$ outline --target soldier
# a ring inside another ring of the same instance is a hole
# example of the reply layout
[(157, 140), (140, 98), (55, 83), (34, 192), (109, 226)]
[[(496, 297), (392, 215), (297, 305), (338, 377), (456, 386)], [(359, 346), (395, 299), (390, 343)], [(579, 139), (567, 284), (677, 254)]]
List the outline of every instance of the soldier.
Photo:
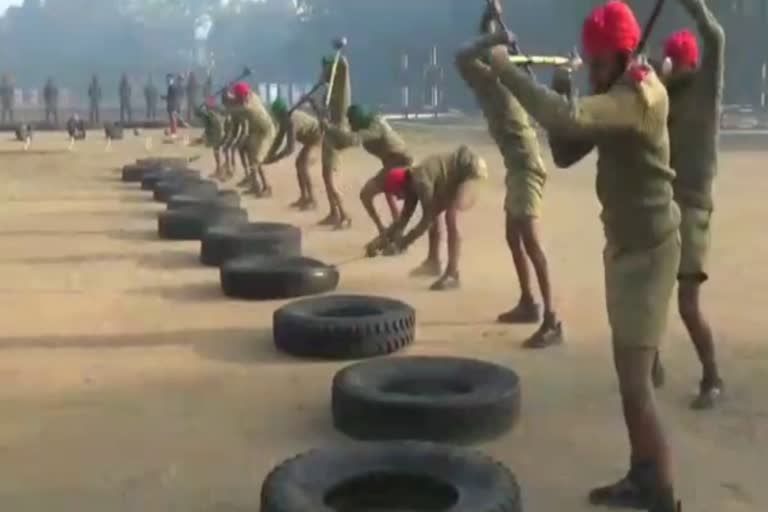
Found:
[(121, 78), (119, 86), (120, 112), (120, 118), (121, 124), (132, 120), (132, 107), (131, 103), (132, 95), (132, 87), (127, 75), (124, 73)]
[(91, 124), (100, 123), (100, 105), (102, 97), (102, 91), (99, 80), (95, 73), (88, 88), (89, 106), (89, 120)]
[(226, 121), (227, 113), (224, 107), (224, 103), (227, 98), (222, 98), (222, 106), (216, 105), (216, 98), (212, 96), (207, 98), (205, 105), (200, 107), (196, 111), (196, 115), (203, 123), (204, 131), (203, 138), (206, 146), (212, 148), (215, 164), (215, 170), (211, 177), (224, 181), (227, 177), (225, 169), (222, 165), (220, 152), (226, 128)]
[[(458, 53), (456, 57), (456, 66), (463, 79), (472, 90), (486, 118), (489, 131), (502, 154), (506, 169), (505, 226), (506, 241), (512, 255), (521, 291), (520, 299), (514, 308), (498, 317), (499, 322), (512, 324), (535, 323), (541, 321), (540, 328), (522, 344), (527, 348), (543, 348), (562, 343), (562, 328), (553, 305), (548, 263), (541, 240), (539, 219), (547, 170), (541, 156), (537, 136), (524, 109), (507, 88), (502, 85), (486, 60), (473, 54), (471, 47)], [(528, 262), (532, 264), (537, 278), (544, 308), (542, 320), (538, 304), (534, 300)], [(484, 13), (480, 31), (487, 34), (496, 31), (489, 6)], [(496, 8), (501, 9), (497, 1)]]
[(194, 71), (189, 73), (186, 88), (187, 114), (187, 118), (191, 119), (197, 107), (199, 91), (199, 85)]
[[(271, 111), (279, 126), (279, 131), (265, 164), (272, 164), (280, 161), (293, 153), (297, 142), (301, 145), (295, 164), (300, 195), (298, 200), (289, 206), (303, 210), (311, 210), (317, 208), (309, 168), (315, 161), (322, 142), (323, 135), (320, 123), (316, 118), (303, 111), (297, 110), (289, 114), (288, 108), (284, 100), (278, 99), (271, 104)], [(287, 140), (284, 149), (278, 152), (279, 146), (283, 139)]]
[(248, 172), (248, 164), (243, 151), (241, 150), (246, 134), (246, 126), (243, 109), (239, 108), (235, 100), (233, 90), (230, 88), (222, 92), (222, 103), (227, 113), (223, 139), (221, 143), (221, 148), (225, 156), (224, 174), (229, 177), (233, 177), (236, 173), (238, 154), (242, 163), (245, 176), (236, 186), (243, 187), (249, 185), (251, 181)]
[(43, 94), (45, 106), (45, 114), (46, 122), (51, 123), (56, 126), (59, 122), (58, 113), (59, 91), (52, 77), (49, 77), (44, 87)]
[[(674, 197), (681, 210), (681, 261), (678, 276), (678, 305), (680, 315), (692, 340), (703, 369), (698, 395), (690, 405), (695, 409), (708, 409), (714, 407), (723, 390), (723, 382), (718, 371), (712, 330), (700, 307), (700, 288), (708, 278), (706, 265), (711, 236), (710, 230), (713, 207), (712, 186), (716, 174), (720, 115), (724, 78), (725, 33), (703, 0), (679, 0), (696, 22), (703, 44), (701, 60), (696, 35), (686, 30), (675, 33), (666, 40), (665, 55), (672, 66), (664, 78), (670, 98), (669, 126), (671, 149), (671, 164), (676, 173), (674, 184)], [(662, 364), (657, 361), (657, 375)]]
[(669, 140), (667, 127), (668, 99), (666, 90), (652, 68), (634, 56), (641, 38), (641, 29), (630, 6), (618, 0), (613, 0), (593, 10), (583, 25), (582, 40), (594, 95), (581, 98), (565, 98), (570, 83), (558, 72), (555, 91), (539, 85), (522, 69), (510, 62), (507, 46), (514, 40), (512, 35), (491, 36), (477, 46), (479, 55), (492, 45), (490, 64), (504, 84), (533, 118), (551, 134), (550, 143), (558, 166), (568, 166), (580, 160), (594, 148), (598, 150), (597, 193), (603, 207), (602, 218), (607, 241), (604, 255), (606, 300), (612, 335), (614, 359), (631, 449), (630, 469), (626, 477), (611, 485), (594, 489), (589, 500), (596, 505), (645, 509), (651, 512), (675, 512), (679, 506), (675, 499), (669, 447), (656, 407), (651, 375), (654, 362), (664, 331), (673, 288), (680, 261), (679, 211), (673, 199), (672, 183), (675, 175), (669, 164)]
[(206, 98), (212, 96), (214, 91), (213, 88), (213, 80), (212, 73), (208, 71), (206, 78), (203, 88), (203, 93)]
[[(413, 159), (407, 148), (405, 141), (382, 117), (368, 112), (362, 105), (351, 105), (347, 112), (349, 130), (322, 122), (326, 132), (326, 137), (330, 137), (335, 147), (341, 149), (362, 145), (368, 153), (380, 160), (382, 167), (363, 187), (360, 194), (360, 198), (367, 212), (376, 226), (380, 234), (384, 232), (384, 227), (374, 206), (373, 201), (376, 195), (380, 194), (382, 190), (381, 185), (391, 169), (399, 167), (409, 167), (413, 163)], [(436, 261), (424, 266), (421, 272), (416, 271), (415, 275), (441, 275), (440, 261)], [(398, 210), (394, 197), (385, 193), (393, 222), (397, 219)]]
[[(432, 156), (413, 167), (392, 169), (384, 179), (385, 192), (405, 200), (402, 213), (387, 229), (366, 246), (366, 252), (370, 257), (380, 253), (396, 253), (404, 251), (444, 217), (447, 229), (448, 262), (444, 274), (429, 288), (436, 291), (456, 289), (460, 286), (459, 265), (461, 242), (458, 224), (459, 212), (471, 208), (474, 202), (473, 182), (487, 178), (487, 166), (485, 161), (465, 146), (461, 146), (454, 152)], [(405, 229), (414, 213), (417, 205), (421, 205), (423, 214), (421, 219), (411, 231), (404, 234)], [(428, 260), (435, 257), (435, 253), (439, 252), (438, 240), (430, 238)]]
[[(343, 206), (343, 199), (335, 183), (334, 175), (340, 164), (340, 148), (336, 147), (330, 138), (324, 138), (321, 151), (322, 173), (328, 199), (330, 212), (327, 217), (320, 221), (319, 225), (329, 225), (338, 229), (350, 228), (351, 220)], [(345, 56), (339, 56), (333, 83), (328, 84), (330, 88), (330, 97), (328, 114), (330, 123), (343, 129), (347, 128), (346, 112), (351, 102), (351, 88), (349, 64)], [(334, 57), (325, 57), (322, 62), (322, 79), (327, 83), (332, 80)]]
[(264, 162), (274, 140), (276, 130), (272, 118), (258, 95), (250, 90), (250, 86), (245, 82), (238, 82), (232, 88), (237, 110), (240, 117), (243, 131), (241, 147), (244, 152), (247, 165), (247, 174), (249, 182), (247, 191), (258, 197), (271, 197), (272, 189), (267, 181), (264, 171)]
[(14, 117), (15, 89), (12, 78), (7, 74), (3, 74), (0, 80), (0, 101), (2, 104), (2, 122), (4, 123), (9, 122), (14, 123)]
[(180, 91), (174, 75), (169, 73), (166, 77), (167, 86), (166, 95), (162, 96), (161, 98), (166, 101), (166, 108), (169, 121), (169, 128), (168, 132), (171, 137), (176, 137), (178, 122), (178, 113), (180, 106)]
[(144, 94), (146, 106), (146, 118), (151, 121), (157, 120), (157, 105), (159, 97), (159, 91), (153, 80), (152, 75), (149, 75), (147, 82), (144, 88)]

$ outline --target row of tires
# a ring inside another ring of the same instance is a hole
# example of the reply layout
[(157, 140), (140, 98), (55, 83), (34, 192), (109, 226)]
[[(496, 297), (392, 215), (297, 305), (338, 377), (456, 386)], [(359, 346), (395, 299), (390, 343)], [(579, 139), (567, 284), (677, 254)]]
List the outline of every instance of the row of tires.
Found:
[[(263, 482), (261, 498), (263, 512), (398, 510), (449, 510), (457, 512), (522, 512), (519, 484), (507, 468), (479, 452), (435, 442), (465, 443), (494, 438), (512, 428), (520, 415), (520, 384), (517, 375), (507, 368), (476, 360), (439, 357), (401, 357), (360, 362), (339, 370), (331, 381), (331, 412), (335, 428), (354, 439), (378, 442), (307, 452), (278, 465)], [(158, 216), (158, 235), (164, 239), (201, 241), (200, 263), (220, 267), (222, 289), (226, 295), (240, 298), (271, 299), (316, 294), (335, 289), (340, 278), (335, 268), (301, 256), (301, 231), (294, 226), (272, 223), (250, 223), (236, 192), (223, 191), (176, 161), (140, 162), (123, 170), (123, 180), (141, 183), (144, 190), (152, 190), (155, 200), (167, 203), (167, 210)], [(334, 360), (363, 359), (392, 354), (415, 341), (416, 312), (411, 306), (395, 299), (348, 295), (331, 295), (303, 299), (280, 307), (273, 313), (273, 337), (276, 349), (296, 357)]]
[(232, 190), (219, 191), (215, 182), (200, 178), (199, 172), (181, 166), (187, 163), (182, 158), (160, 161), (140, 161), (123, 169), (123, 182), (141, 182), (142, 189), (152, 191), (155, 201), (166, 203), (168, 209), (158, 215), (158, 236), (167, 240), (192, 240), (201, 242), (200, 262), (205, 265), (219, 267), (222, 291), (226, 296), (242, 299), (264, 300), (296, 297), (321, 293), (334, 290), (340, 281), (337, 269), (320, 261), (302, 256), (300, 229), (291, 225), (275, 223), (249, 222), (247, 211), (240, 207), (240, 196)]

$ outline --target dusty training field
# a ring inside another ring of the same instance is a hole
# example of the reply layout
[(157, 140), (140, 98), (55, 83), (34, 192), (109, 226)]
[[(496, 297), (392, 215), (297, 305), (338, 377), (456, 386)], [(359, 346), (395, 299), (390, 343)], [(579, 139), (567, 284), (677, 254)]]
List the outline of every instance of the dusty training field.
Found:
[[(241, 512), (258, 510), (260, 484), (272, 466), (305, 449), (353, 442), (333, 430), (329, 405), (331, 376), (345, 364), (306, 362), (277, 353), (271, 338), (272, 311), (283, 303), (232, 301), (221, 296), (218, 272), (198, 264), (199, 243), (158, 241), (155, 214), (163, 208), (135, 185), (120, 183), (117, 168), (147, 155), (143, 138), (130, 135), (106, 154), (101, 133), (91, 132), (92, 139), (67, 152), (64, 134), (41, 134), (27, 154), (5, 134), (0, 145), (0, 506), (2, 512)], [(243, 200), (252, 220), (288, 221), (303, 228), (304, 254), (342, 265), (339, 291), (396, 297), (417, 308), (417, 340), (404, 354), (470, 356), (514, 368), (522, 378), (523, 408), (520, 423), (507, 435), (478, 447), (509, 466), (521, 482), (527, 512), (587, 512), (586, 490), (624, 474), (628, 457), (604, 309), (601, 261), (602, 235), (594, 189), (594, 159), (568, 171), (552, 171), (546, 194), (544, 232), (557, 298), (567, 337), (564, 347), (529, 353), (519, 346), (532, 329), (496, 325), (495, 316), (515, 304), (519, 290), (503, 237), (501, 160), (482, 130), (419, 127), (404, 130), (418, 158), (468, 142), (490, 160), (493, 177), (482, 189), (477, 206), (464, 217), (463, 291), (443, 293), (428, 292), (429, 281), (410, 279), (407, 274), (425, 255), (425, 240), (401, 257), (356, 261), (373, 230), (356, 198), (360, 187), (376, 168), (376, 162), (358, 150), (347, 151), (340, 176), (353, 217), (353, 229), (337, 233), (314, 225), (325, 210), (305, 214), (287, 209), (297, 194), (292, 159), (268, 170), (274, 181), (275, 198)], [(705, 287), (705, 305), (715, 326), (727, 389), (727, 401), (715, 412), (695, 413), (686, 407), (700, 376), (694, 353), (674, 310), (664, 350), (669, 380), (658, 398), (673, 443), (678, 490), (688, 512), (765, 512), (768, 508), (768, 273), (764, 269), (768, 255), (767, 150), (723, 151), (718, 189), (711, 282)], [(162, 144), (157, 132), (152, 156), (195, 155), (205, 150)], [(213, 160), (207, 153), (193, 166), (209, 173)]]

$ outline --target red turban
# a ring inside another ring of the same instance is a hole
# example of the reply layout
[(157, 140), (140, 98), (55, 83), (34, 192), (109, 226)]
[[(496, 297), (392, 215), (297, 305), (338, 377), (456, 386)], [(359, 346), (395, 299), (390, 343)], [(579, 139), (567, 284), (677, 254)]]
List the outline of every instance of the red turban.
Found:
[(607, 3), (594, 9), (586, 19), (583, 25), (582, 34), (582, 42), (585, 54), (589, 57), (593, 57), (607, 53), (611, 54), (618, 53), (631, 54), (637, 49), (641, 36), (641, 29), (633, 12), (627, 4), (618, 0), (611, 0)]
[(247, 82), (238, 82), (233, 85), (232, 90), (234, 97), (239, 100), (242, 100), (246, 98), (250, 92), (250, 88)]
[(669, 58), (675, 66), (679, 66), (696, 67), (699, 60), (699, 48), (696, 36), (690, 30), (680, 30), (669, 37), (665, 42), (664, 50), (665, 56)]
[(408, 178), (408, 170), (405, 168), (394, 168), (388, 172), (385, 180), (384, 189), (385, 193), (396, 196), (401, 196)]

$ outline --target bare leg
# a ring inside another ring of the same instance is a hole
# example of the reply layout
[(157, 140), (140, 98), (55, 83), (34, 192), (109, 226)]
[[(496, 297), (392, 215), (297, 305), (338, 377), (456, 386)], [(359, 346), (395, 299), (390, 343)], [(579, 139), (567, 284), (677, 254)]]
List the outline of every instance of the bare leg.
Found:
[(385, 198), (391, 214), (392, 222), (394, 223), (398, 219), (399, 215), (399, 209), (395, 198), (393, 195), (385, 193)]
[(256, 171), (261, 181), (261, 192), (262, 196), (267, 197), (271, 197), (272, 193), (272, 189), (267, 180), (265, 172), (264, 165), (259, 162), (256, 166)]
[(462, 242), (458, 224), (458, 209), (454, 207), (450, 207), (444, 214), (446, 226), (448, 258), (446, 269), (442, 277), (431, 286), (431, 289), (438, 291), (456, 289), (460, 287), (459, 264)]
[(440, 215), (434, 221), (428, 232), (428, 252), (426, 260), (420, 265), (411, 271), (410, 275), (413, 277), (439, 277), (442, 273), (442, 266), (440, 258), (440, 247), (442, 239), (442, 221)]
[(324, 166), (322, 172), (323, 180), (329, 205), (329, 215), (324, 219), (320, 221), (320, 225), (335, 225), (340, 221), (341, 216), (336, 197), (333, 180), (333, 169)]
[(692, 409), (708, 409), (714, 406), (722, 391), (723, 384), (720, 376), (716, 358), (715, 346), (711, 328), (700, 307), (700, 297), (701, 281), (688, 278), (679, 280), (678, 299), (679, 312), (693, 343), (702, 366), (703, 370), (699, 396), (692, 402)]
[[(653, 506), (653, 501), (661, 496), (666, 498), (674, 506), (673, 488), (669, 448), (656, 407), (653, 385), (651, 381), (651, 372), (656, 353), (654, 348), (627, 348), (630, 344), (614, 349), (614, 361), (619, 380), (623, 411), (631, 448), (631, 467), (628, 476), (613, 485), (593, 490), (589, 497), (593, 504), (618, 507), (647, 508)], [(665, 511), (674, 512), (674, 508), (660, 508)]]
[(511, 216), (507, 213), (506, 218), (505, 234), (508, 246), (512, 255), (514, 264), (520, 287), (520, 298), (518, 304), (511, 310), (501, 314), (498, 318), (498, 322), (511, 324), (524, 323), (537, 323), (540, 317), (538, 305), (535, 301), (533, 296), (529, 268), (523, 240), (523, 220)]
[(544, 317), (540, 328), (523, 344), (527, 348), (543, 348), (562, 343), (563, 339), (562, 332), (562, 327), (554, 309), (551, 289), (551, 285), (547, 260), (541, 244), (537, 219), (528, 216), (522, 223), (523, 244), (536, 273), (542, 297), (544, 308)]

